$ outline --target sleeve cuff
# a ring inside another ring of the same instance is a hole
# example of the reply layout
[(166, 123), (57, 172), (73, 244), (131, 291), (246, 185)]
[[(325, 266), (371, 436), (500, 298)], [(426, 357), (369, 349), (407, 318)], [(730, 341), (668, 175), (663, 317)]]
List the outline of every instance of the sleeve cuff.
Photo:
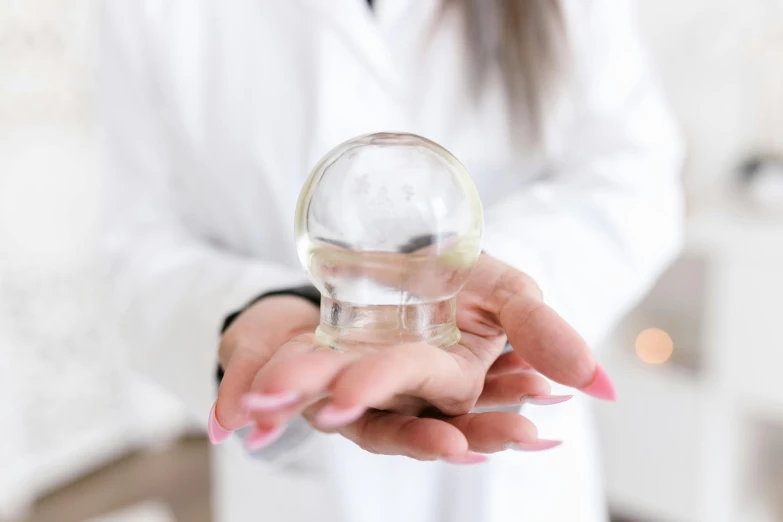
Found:
[(311, 285), (304, 285), (302, 286), (277, 290), (264, 293), (254, 298), (240, 309), (230, 314), (224, 320), (220, 332), (221, 334), (225, 332), (236, 319), (242, 313), (254, 304), (267, 297), (282, 295), (288, 295), (297, 296), (307, 300), (317, 306), (320, 306), (321, 294), (315, 286)]
[[(261, 300), (267, 297), (283, 295), (288, 295), (300, 297), (309, 301), (315, 305), (320, 307), (321, 294), (315, 286), (311, 285), (304, 285), (302, 286), (277, 290), (264, 293), (254, 298), (240, 309), (228, 315), (224, 320), (220, 332), (222, 335), (238, 317), (247, 309)], [(224, 370), (218, 362), (216, 373), (216, 380), (218, 387), (222, 381), (224, 374)]]

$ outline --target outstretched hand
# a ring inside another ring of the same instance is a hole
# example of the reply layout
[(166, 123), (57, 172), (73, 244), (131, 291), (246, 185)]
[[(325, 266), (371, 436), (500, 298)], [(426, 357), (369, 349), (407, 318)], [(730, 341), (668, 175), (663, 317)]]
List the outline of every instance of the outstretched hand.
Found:
[[(548, 382), (540, 373), (558, 382), (581, 389), (600, 398), (613, 399), (611, 383), (595, 361), (583, 340), (550, 308), (543, 303), (537, 286), (529, 277), (488, 256), (483, 255), (458, 297), (457, 322), (463, 336), (459, 344), (444, 350), (425, 344), (405, 344), (389, 347), (338, 352), (316, 344), (313, 332), (319, 321), (318, 309), (303, 299), (287, 296), (266, 298), (243, 313), (224, 335), (219, 355), (226, 372), (210, 421), (210, 438), (219, 443), (233, 430), (253, 423), (255, 428), (245, 441), (250, 450), (270, 444), (294, 416), (301, 414), (317, 429), (337, 432), (369, 451), (386, 454), (400, 454), (423, 460), (441, 459), (467, 463), (484, 461), (482, 454), (511, 448), (533, 450), (551, 448), (558, 442), (538, 440), (535, 426), (522, 416), (507, 412), (470, 413), (476, 407), (519, 405), (524, 400), (540, 404), (554, 404), (570, 397), (551, 397)], [(507, 337), (515, 351), (502, 354)]]

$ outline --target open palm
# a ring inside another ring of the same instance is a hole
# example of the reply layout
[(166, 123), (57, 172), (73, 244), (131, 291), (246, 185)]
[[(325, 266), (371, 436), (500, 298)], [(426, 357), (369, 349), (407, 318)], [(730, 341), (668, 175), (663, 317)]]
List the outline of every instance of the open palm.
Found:
[[(463, 336), (458, 344), (446, 349), (417, 343), (339, 352), (318, 344), (310, 329), (255, 360), (256, 367), (239, 407), (251, 412), (255, 429), (249, 439), (251, 444), (278, 436), (287, 422), (300, 413), (318, 430), (338, 432), (369, 451), (387, 454), (402, 454), (423, 460), (440, 458), (457, 462), (477, 462), (484, 458), (474, 452), (487, 453), (506, 449), (510, 444), (522, 449), (545, 449), (554, 443), (538, 440), (535, 426), (522, 416), (509, 412), (470, 413), (476, 407), (516, 405), (526, 398), (541, 404), (552, 404), (568, 398), (549, 396), (549, 383), (540, 373), (560, 383), (594, 392), (597, 384), (603, 393), (608, 382), (582, 339), (550, 308), (543, 303), (537, 286), (529, 277), (488, 256), (482, 256), (457, 300), (457, 322)], [(507, 338), (515, 350), (504, 354)]]

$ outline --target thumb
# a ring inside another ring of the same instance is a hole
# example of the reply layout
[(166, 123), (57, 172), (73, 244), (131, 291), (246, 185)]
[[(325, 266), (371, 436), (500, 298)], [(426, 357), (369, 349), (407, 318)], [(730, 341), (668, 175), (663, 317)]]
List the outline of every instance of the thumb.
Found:
[(600, 399), (615, 400), (615, 392), (609, 376), (595, 360), (591, 351), (581, 336), (551, 308), (533, 296), (519, 294), (510, 298), (503, 307), (499, 315), (501, 324), (506, 331), (510, 344), (519, 354), (539, 372), (559, 383), (579, 389), (587, 394)]
[(504, 330), (511, 345), (519, 355), (537, 371), (556, 382), (579, 389), (587, 394), (600, 399), (615, 400), (615, 392), (609, 376), (594, 359), (593, 354), (582, 337), (553, 309), (543, 302), (542, 293), (535, 281), (527, 275), (487, 255), (482, 255), (466, 287), (469, 291), (478, 296), (482, 306)]

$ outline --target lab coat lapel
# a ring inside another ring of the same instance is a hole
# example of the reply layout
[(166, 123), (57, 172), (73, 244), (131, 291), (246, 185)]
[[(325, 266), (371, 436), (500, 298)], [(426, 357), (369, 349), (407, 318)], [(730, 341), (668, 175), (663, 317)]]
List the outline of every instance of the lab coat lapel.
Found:
[(397, 95), (404, 92), (403, 78), (395, 64), (387, 44), (384, 40), (380, 29), (369, 8), (364, 0), (301, 0), (319, 12), (325, 22), (333, 26), (345, 38), (349, 48), (367, 67), (370, 72), (378, 77), (384, 87), (393, 90)]

